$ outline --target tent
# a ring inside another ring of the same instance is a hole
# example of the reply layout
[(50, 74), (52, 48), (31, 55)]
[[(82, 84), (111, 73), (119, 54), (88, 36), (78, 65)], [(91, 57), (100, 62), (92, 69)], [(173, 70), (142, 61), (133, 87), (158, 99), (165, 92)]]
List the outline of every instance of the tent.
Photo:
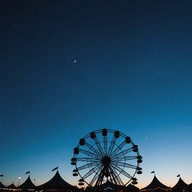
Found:
[(130, 192), (139, 192), (139, 189), (135, 186), (131, 184), (130, 184), (127, 186), (117, 185), (113, 183), (112, 183), (109, 181), (107, 181), (107, 182), (101, 185), (96, 187), (96, 188), (101, 189), (101, 190), (106, 192), (109, 191), (113, 191), (120, 190), (122, 189), (123, 191)]
[(114, 184), (115, 183), (113, 183), (109, 181), (108, 181), (104, 183), (103, 184), (98, 186), (100, 188), (104, 189), (105, 191), (106, 188), (110, 188), (115, 189), (119, 188), (119, 186)]
[(2, 183), (1, 181), (0, 184), (0, 189), (6, 188)]
[(188, 191), (189, 189), (189, 185), (184, 182), (180, 177), (178, 181), (175, 185), (175, 186), (172, 187), (172, 191), (175, 192), (179, 192)]
[(188, 187), (189, 191), (190, 192), (192, 192), (192, 182), (190, 185), (189, 183), (189, 189)]
[(98, 186), (95, 187), (98, 189), (100, 189), (106, 191), (113, 191), (121, 187), (121, 186), (113, 184), (112, 182), (108, 181), (106, 181), (106, 182)]
[(139, 188), (134, 185), (130, 184), (126, 187), (125, 186), (125, 191), (130, 192), (139, 192), (140, 191)]
[(36, 187), (32, 182), (30, 178), (30, 176), (29, 176), (24, 183), (19, 186), (18, 188), (24, 190), (35, 189)]
[(6, 187), (9, 191), (13, 191), (17, 189), (17, 188), (14, 184), (13, 182), (11, 185), (10, 183), (10, 185)]
[(5, 187), (6, 188), (2, 183), (1, 181), (0, 183), (0, 192), (3, 191), (4, 191)]
[(50, 190), (65, 191), (70, 191), (77, 190), (77, 188), (76, 187), (71, 185), (64, 180), (60, 175), (58, 171), (58, 169), (55, 175), (54, 175), (52, 179), (51, 179), (47, 182), (41, 185), (37, 186), (37, 188), (35, 189), (40, 190), (44, 190), (48, 191)]
[(158, 192), (165, 191), (169, 189), (169, 187), (165, 185), (158, 180), (156, 176), (154, 176), (154, 177), (150, 184), (147, 186), (141, 189), (141, 191), (153, 191)]

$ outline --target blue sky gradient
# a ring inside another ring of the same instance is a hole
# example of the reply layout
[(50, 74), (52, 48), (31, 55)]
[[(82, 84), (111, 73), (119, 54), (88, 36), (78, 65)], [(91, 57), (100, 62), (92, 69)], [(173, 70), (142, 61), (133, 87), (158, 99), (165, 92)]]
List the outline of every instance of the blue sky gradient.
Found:
[(191, 37), (192, 29), (191, 1), (140, 1), (112, 0), (100, 1), (74, 0), (66, 1), (57, 0), (53, 1), (0, 1), (0, 121), (1, 143), (0, 173), (4, 174), (3, 181), (7, 185), (13, 182), (17, 185), (19, 175), (22, 183), (27, 177), (26, 171), (31, 171), (31, 178), (36, 180), (36, 184), (40, 184), (50, 179), (53, 175), (52, 169), (57, 166), (63, 178), (71, 184), (76, 184), (77, 180), (72, 175), (73, 168), (70, 163), (74, 148), (78, 143), (79, 139), (90, 132), (104, 127), (118, 130), (130, 136), (139, 147), (143, 160), (143, 174), (138, 177), (139, 181), (138, 187), (145, 187), (153, 178), (151, 171), (155, 170), (157, 176), (165, 185), (172, 186), (177, 182), (179, 173), (186, 183), (192, 182), (191, 154), (192, 112), (192, 64), (192, 41)]

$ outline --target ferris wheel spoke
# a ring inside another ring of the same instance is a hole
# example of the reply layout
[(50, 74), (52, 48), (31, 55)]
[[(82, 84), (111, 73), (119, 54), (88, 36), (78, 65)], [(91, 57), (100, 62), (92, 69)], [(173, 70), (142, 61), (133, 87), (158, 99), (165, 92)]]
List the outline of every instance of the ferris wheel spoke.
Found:
[(85, 144), (91, 151), (95, 153), (95, 155), (101, 156), (100, 155), (100, 154), (98, 150), (87, 142)]
[[(89, 163), (78, 167), (78, 170), (83, 170), (89, 168), (93, 166), (93, 163)], [(99, 164), (98, 162), (97, 166)]]
[(94, 153), (86, 150), (80, 149), (79, 148), (79, 152), (80, 152), (86, 155), (97, 158), (98, 157), (97, 154)]
[(134, 150), (133, 149), (132, 147), (127, 149), (121, 151), (121, 152), (114, 154), (113, 154), (112, 158), (116, 157), (120, 157), (125, 155), (130, 152)]
[(103, 167), (102, 167), (97, 179), (96, 184), (97, 186), (101, 184), (102, 184), (102, 182), (104, 177), (105, 169), (107, 168)]
[(87, 178), (95, 172), (96, 172), (100, 169), (98, 168), (100, 167), (96, 166), (94, 167), (86, 173), (83, 177), (83, 179), (86, 179)]
[(90, 162), (94, 163), (99, 162), (99, 159), (95, 158), (88, 158), (84, 157), (80, 157), (75, 159), (77, 160), (75, 161), (84, 162)]
[(118, 166), (123, 167), (134, 169), (137, 169), (137, 166), (131, 164), (120, 162), (118, 162)]
[(113, 168), (123, 175), (131, 179), (132, 177), (132, 176), (121, 168), (117, 166), (113, 166)]
[(111, 155), (111, 151), (112, 152), (114, 147), (116, 143), (117, 138), (114, 136), (113, 137), (113, 138), (110, 144), (108, 154)]
[(124, 140), (120, 145), (116, 147), (114, 151), (112, 151), (111, 156), (115, 155), (119, 150), (121, 150), (126, 143)]
[(105, 136), (103, 137), (104, 145), (104, 153), (107, 154), (107, 136)]
[(113, 174), (110, 175), (111, 179), (113, 182), (114, 183), (118, 185), (123, 185), (123, 182), (119, 175), (116, 171), (117, 170), (113, 169), (110, 165), (109, 169), (110, 167), (110, 172)]
[(100, 152), (100, 155), (103, 155), (104, 153), (104, 152), (99, 141), (97, 137), (96, 137), (93, 139), (97, 147), (99, 152)]
[(133, 160), (138, 158), (138, 156), (126, 156), (122, 157), (119, 157), (120, 162), (122, 160), (127, 160), (125, 161), (129, 160)]
[(96, 181), (98, 177), (98, 176), (95, 172), (95, 174), (91, 181), (90, 180), (90, 185), (94, 185), (94, 184)]
[(115, 161), (125, 161), (138, 159), (138, 156), (114, 156), (113, 159)]
[(95, 183), (99, 176), (99, 171), (100, 171), (102, 166), (99, 166), (96, 172), (95, 173), (95, 174), (90, 182), (91, 186), (92, 185)]

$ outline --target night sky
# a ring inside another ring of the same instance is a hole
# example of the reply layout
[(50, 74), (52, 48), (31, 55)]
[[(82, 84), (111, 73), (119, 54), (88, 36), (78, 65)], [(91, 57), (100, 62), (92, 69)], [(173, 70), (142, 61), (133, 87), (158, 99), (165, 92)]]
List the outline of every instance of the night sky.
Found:
[(70, 162), (73, 153), (73, 149), (78, 143), (80, 138), (90, 132), (104, 127), (118, 130), (131, 137), (134, 142), (139, 146), (140, 153), (143, 157), (143, 174), (138, 177), (138, 187), (143, 187), (150, 183), (154, 175), (150, 172), (155, 170), (156, 175), (160, 181), (169, 186), (175, 185), (178, 180), (178, 173), (187, 184), (192, 183), (192, 138), (192, 21), (192, 0), (59, 0), (17, 0), (0, 0), (0, 137), (0, 174), (4, 174), (3, 184), (18, 184), (18, 177), (21, 177), (21, 183), (27, 179), (26, 171), (31, 171), (31, 178), (37, 185), (47, 181), (55, 174), (51, 170), (57, 166), (62, 177), (71, 184), (76, 184), (77, 180), (72, 175), (73, 168)]

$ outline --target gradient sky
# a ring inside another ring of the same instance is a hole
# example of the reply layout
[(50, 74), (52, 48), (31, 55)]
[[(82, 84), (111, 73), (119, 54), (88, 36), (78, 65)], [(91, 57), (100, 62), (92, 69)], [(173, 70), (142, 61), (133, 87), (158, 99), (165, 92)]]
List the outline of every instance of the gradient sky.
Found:
[(21, 184), (27, 178), (26, 171), (31, 171), (31, 180), (36, 179), (37, 185), (47, 181), (55, 174), (50, 171), (58, 165), (62, 177), (71, 184), (76, 184), (77, 179), (71, 175), (73, 168), (70, 163), (74, 148), (78, 143), (80, 138), (90, 132), (104, 127), (118, 130), (131, 137), (138, 146), (143, 159), (143, 174), (138, 177), (138, 187), (143, 187), (150, 183), (154, 175), (150, 172), (154, 170), (160, 181), (169, 186), (174, 186), (179, 178), (175, 177), (179, 174), (186, 183), (192, 183), (192, 138), (192, 37), (192, 2), (188, 0), (91, 0), (41, 0), (28, 0), (0, 0), (0, 132), (1, 136), (0, 149), (0, 174), (4, 174), (3, 180), (4, 184), (18, 183), (18, 177), (21, 176)]

